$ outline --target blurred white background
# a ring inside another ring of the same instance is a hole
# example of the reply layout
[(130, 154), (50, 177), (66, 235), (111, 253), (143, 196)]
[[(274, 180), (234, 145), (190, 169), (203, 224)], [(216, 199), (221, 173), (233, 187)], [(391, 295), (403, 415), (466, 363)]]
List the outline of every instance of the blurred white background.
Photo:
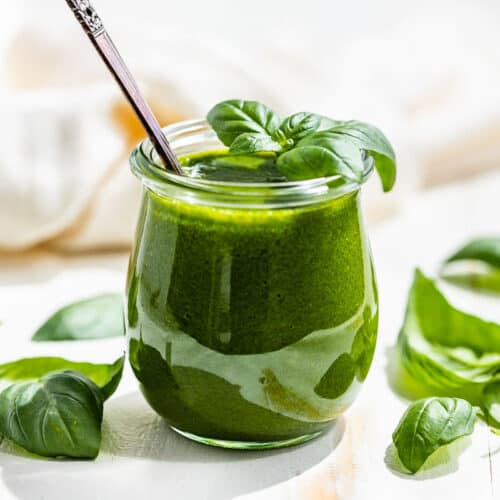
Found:
[[(123, 56), (139, 79), (162, 124), (203, 115), (216, 101), (233, 97), (262, 100), (283, 114), (303, 110), (318, 112), (340, 119), (355, 118), (376, 123), (394, 143), (399, 159), (399, 181), (394, 195), (382, 196), (376, 180), (371, 181), (365, 201), (372, 220), (391, 213), (419, 191), (500, 168), (500, 2), (493, 0), (407, 0), (337, 1), (255, 0), (251, 3), (225, 0), (151, 0), (133, 1), (93, 0)], [(143, 134), (63, 0), (18, 0), (2, 6), (4, 20), (0, 38), (0, 250), (17, 250), (43, 244), (62, 250), (82, 250), (127, 247), (132, 237), (141, 186), (128, 171), (127, 154)]]

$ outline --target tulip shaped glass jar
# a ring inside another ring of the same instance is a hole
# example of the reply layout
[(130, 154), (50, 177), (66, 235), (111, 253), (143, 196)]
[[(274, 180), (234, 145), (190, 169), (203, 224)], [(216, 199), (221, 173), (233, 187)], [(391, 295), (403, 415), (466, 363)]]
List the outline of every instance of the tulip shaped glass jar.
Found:
[[(207, 444), (239, 448), (273, 448), (310, 440), (331, 426), (352, 403), (369, 370), (375, 348), (378, 320), (377, 292), (371, 254), (360, 209), (360, 186), (335, 177), (296, 182), (229, 182), (177, 176), (159, 168), (149, 141), (144, 141), (131, 155), (132, 171), (143, 183), (143, 200), (128, 274), (126, 320), (130, 363), (149, 404), (180, 434)], [(218, 151), (223, 147), (206, 121), (191, 121), (166, 128), (167, 137), (179, 158), (203, 152)], [(373, 166), (367, 159), (364, 179), (370, 175)]]

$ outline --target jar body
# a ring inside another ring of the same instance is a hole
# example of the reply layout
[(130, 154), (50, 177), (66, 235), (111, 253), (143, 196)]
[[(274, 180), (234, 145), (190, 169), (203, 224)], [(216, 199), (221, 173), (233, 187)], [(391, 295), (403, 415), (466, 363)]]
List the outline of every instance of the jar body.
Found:
[(378, 320), (377, 294), (371, 255), (361, 216), (358, 190), (326, 201), (282, 208), (223, 207), (175, 199), (145, 187), (135, 244), (129, 267), (126, 320), (130, 362), (147, 401), (176, 430), (200, 441), (226, 446), (255, 447), (279, 446), (308, 439), (328, 427), (351, 404), (368, 372), (375, 348)]

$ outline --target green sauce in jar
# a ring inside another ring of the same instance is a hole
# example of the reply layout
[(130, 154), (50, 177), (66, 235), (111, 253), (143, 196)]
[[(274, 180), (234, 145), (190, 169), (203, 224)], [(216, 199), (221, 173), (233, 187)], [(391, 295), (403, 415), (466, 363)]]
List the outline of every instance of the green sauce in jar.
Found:
[[(377, 294), (370, 252), (360, 215), (359, 190), (354, 189), (322, 201), (282, 206), (267, 202), (273, 195), (262, 194), (262, 201), (255, 206), (210, 202), (210, 193), (175, 198), (147, 187), (144, 194), (136, 242), (129, 269), (127, 326), (131, 365), (151, 406), (176, 429), (204, 442), (226, 446), (257, 447), (281, 446), (310, 438), (329, 426), (352, 402), (368, 372), (375, 346), (378, 320)], [(189, 177), (222, 183), (253, 184), (286, 182), (276, 168), (272, 155), (250, 156), (230, 156), (223, 151), (197, 153), (181, 159)]]

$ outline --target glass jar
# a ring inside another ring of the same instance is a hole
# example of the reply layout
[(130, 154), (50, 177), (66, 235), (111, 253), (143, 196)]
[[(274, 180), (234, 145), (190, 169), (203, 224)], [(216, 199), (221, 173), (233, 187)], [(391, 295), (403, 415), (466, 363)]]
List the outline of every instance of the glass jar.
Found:
[[(378, 322), (377, 292), (370, 250), (360, 211), (360, 187), (335, 177), (296, 182), (257, 184), (218, 182), (178, 176), (159, 168), (150, 141), (145, 141), (131, 153), (132, 172), (143, 182), (143, 199), (127, 282), (127, 334), (130, 363), (149, 404), (181, 435), (207, 444), (240, 448), (271, 448), (303, 442), (320, 434), (352, 403), (369, 370), (375, 347)], [(223, 148), (206, 121), (190, 121), (166, 128), (167, 137), (178, 156)], [(367, 160), (365, 178), (369, 176), (373, 163)]]

